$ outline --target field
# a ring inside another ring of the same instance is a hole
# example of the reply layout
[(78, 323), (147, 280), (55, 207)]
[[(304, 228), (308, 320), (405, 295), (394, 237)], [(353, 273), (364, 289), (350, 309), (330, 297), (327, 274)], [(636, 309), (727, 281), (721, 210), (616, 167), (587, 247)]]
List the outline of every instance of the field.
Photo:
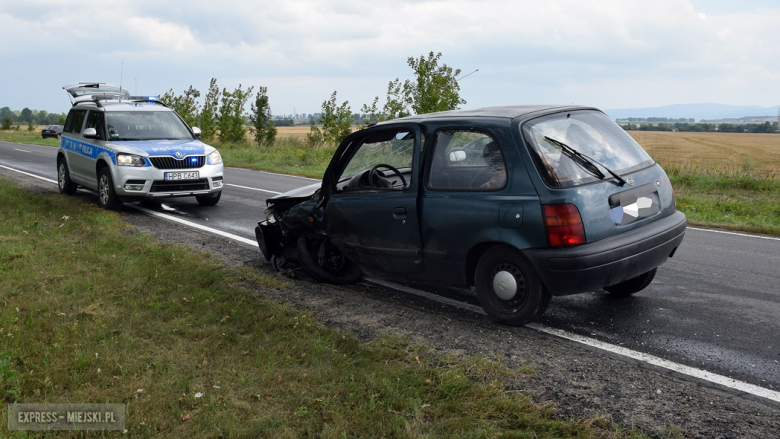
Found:
[(658, 162), (665, 167), (687, 169), (687, 170), (734, 175), (744, 173), (773, 178), (780, 177), (780, 134), (695, 133), (673, 132), (653, 132), (629, 131), (630, 135)]

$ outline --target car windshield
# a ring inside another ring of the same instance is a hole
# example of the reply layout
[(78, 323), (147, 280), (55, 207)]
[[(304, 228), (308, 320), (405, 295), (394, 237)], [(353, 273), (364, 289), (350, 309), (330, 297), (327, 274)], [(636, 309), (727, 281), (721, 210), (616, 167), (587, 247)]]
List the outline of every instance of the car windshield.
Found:
[(360, 172), (370, 169), (378, 164), (388, 164), (398, 169), (411, 168), (415, 138), (414, 133), (407, 130), (401, 131), (390, 131), (373, 134), (366, 137), (342, 173), (341, 180), (348, 178)]
[(117, 112), (106, 112), (105, 117), (109, 140), (127, 140), (131, 141), (138, 140), (156, 140), (160, 139), (171, 140), (190, 140), (194, 138), (186, 126), (173, 112), (167, 111), (119, 111)]
[[(569, 187), (592, 182), (600, 179), (563, 152), (558, 141), (591, 158), (614, 172), (621, 175), (646, 167), (654, 163), (651, 157), (621, 128), (601, 112), (589, 110), (583, 110), (545, 116), (526, 122), (522, 128), (525, 139), (531, 147), (537, 168), (550, 186), (557, 187)], [(607, 169), (601, 169), (607, 174)]]

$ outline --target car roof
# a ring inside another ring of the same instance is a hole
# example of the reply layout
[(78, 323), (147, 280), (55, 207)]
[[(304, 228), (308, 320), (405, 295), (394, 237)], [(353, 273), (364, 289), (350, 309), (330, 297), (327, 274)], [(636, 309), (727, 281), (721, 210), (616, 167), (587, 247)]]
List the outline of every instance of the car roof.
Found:
[(593, 107), (587, 107), (571, 105), (561, 105), (542, 104), (538, 105), (526, 105), (506, 106), (484, 107), (479, 108), (447, 111), (433, 113), (421, 114), (392, 120), (387, 122), (407, 121), (414, 122), (426, 119), (453, 118), (462, 118), (483, 117), (512, 119), (534, 113), (543, 112), (554, 110), (577, 109), (590, 109)]

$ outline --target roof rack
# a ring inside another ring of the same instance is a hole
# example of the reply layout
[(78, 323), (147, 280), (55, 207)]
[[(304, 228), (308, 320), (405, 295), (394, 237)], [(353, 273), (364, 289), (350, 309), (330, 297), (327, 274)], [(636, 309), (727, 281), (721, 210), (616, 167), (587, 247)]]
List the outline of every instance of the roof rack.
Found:
[(88, 103), (93, 103), (98, 107), (102, 109), (103, 105), (101, 101), (116, 101), (120, 102), (122, 101), (138, 103), (152, 103), (161, 105), (167, 108), (169, 108), (164, 102), (160, 101), (158, 96), (124, 96), (108, 94), (103, 95), (99, 95), (90, 95), (88, 99), (80, 99), (75, 101), (72, 105), (74, 107), (79, 104)]

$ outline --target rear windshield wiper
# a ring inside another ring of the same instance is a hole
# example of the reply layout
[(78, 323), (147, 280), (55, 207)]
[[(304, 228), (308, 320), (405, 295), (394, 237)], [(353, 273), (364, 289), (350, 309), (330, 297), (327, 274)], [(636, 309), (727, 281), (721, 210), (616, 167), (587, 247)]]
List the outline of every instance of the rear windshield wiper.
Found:
[(546, 136), (543, 138), (561, 148), (562, 153), (573, 161), (578, 164), (584, 169), (594, 175), (598, 178), (603, 180), (606, 176), (594, 165), (597, 164), (603, 168), (619, 181), (619, 186), (623, 186), (627, 183), (623, 178), (601, 163), (583, 154), (564, 143)]

